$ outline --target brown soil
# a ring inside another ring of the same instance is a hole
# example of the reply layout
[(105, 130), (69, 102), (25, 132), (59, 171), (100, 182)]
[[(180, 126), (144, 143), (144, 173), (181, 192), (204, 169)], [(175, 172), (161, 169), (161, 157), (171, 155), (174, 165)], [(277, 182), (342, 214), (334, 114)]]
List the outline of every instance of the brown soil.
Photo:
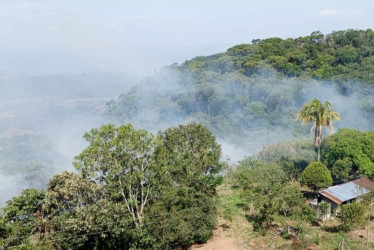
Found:
[(243, 248), (240, 248), (240, 240), (234, 237), (230, 236), (228, 232), (226, 231), (228, 227), (226, 224), (221, 224), (213, 231), (213, 235), (209, 241), (207, 243), (198, 245), (194, 245), (189, 249), (192, 250), (239, 250)]
[[(364, 229), (356, 229), (350, 232), (348, 235), (353, 238), (360, 241), (366, 242), (366, 241), (370, 242), (374, 242), (374, 229), (372, 228), (369, 229), (369, 231), (368, 233), (366, 228)], [(367, 237), (368, 236), (370, 237)]]

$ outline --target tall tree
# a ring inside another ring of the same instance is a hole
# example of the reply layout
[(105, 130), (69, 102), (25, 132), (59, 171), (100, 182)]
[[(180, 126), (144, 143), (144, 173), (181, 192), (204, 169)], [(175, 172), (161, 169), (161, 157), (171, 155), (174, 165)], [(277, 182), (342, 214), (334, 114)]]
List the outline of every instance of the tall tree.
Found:
[(299, 112), (297, 116), (297, 120), (301, 120), (303, 124), (309, 123), (310, 122), (314, 122), (311, 129), (311, 133), (315, 132), (314, 133), (314, 143), (318, 150), (318, 161), (320, 161), (320, 146), (322, 141), (323, 127), (324, 125), (330, 128), (333, 133), (334, 129), (331, 122), (340, 120), (340, 115), (332, 109), (332, 105), (327, 101), (322, 104), (318, 99), (315, 99), (310, 102), (304, 105)]
[(93, 178), (107, 186), (111, 194), (113, 199), (123, 201), (132, 217), (136, 228), (141, 228), (144, 215), (144, 211), (150, 200), (155, 195), (157, 184), (157, 168), (153, 162), (152, 158), (155, 140), (153, 135), (144, 130), (137, 130), (130, 124), (121, 126), (117, 128), (112, 124), (102, 126), (100, 129), (93, 129), (83, 137), (91, 144), (79, 155), (75, 159), (74, 164), (76, 168), (81, 171), (83, 175)]
[(155, 149), (155, 158), (156, 162), (161, 168), (166, 170), (163, 176), (163, 180), (169, 178), (168, 183), (172, 183), (173, 187), (182, 185), (190, 188), (194, 188), (209, 195), (214, 196), (216, 191), (216, 187), (222, 179), (218, 174), (221, 170), (222, 166), (219, 160), (221, 156), (221, 146), (217, 144), (215, 138), (210, 131), (200, 124), (193, 123), (186, 125), (180, 125), (177, 127), (172, 127), (163, 132), (160, 132), (157, 137), (158, 143)]

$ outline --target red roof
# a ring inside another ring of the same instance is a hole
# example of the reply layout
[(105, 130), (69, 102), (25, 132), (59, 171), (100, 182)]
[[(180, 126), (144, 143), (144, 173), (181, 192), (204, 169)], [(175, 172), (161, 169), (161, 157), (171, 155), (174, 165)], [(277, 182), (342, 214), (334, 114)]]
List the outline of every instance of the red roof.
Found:
[(321, 191), (320, 193), (324, 196), (337, 204), (341, 204), (343, 201), (339, 199), (325, 191)]
[(353, 181), (353, 182), (362, 187), (366, 188), (370, 190), (373, 190), (374, 188), (374, 182), (367, 178), (360, 178)]

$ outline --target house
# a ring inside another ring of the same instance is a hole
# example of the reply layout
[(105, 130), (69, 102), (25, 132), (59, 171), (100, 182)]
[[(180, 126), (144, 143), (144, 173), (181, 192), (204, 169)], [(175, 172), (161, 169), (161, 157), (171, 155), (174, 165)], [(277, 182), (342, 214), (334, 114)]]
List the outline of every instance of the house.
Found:
[[(343, 184), (333, 186), (320, 191), (318, 199), (318, 204), (311, 204), (311, 207), (317, 211), (317, 215), (320, 219), (324, 220), (330, 218), (331, 212), (336, 212), (339, 207), (344, 204), (351, 203), (351, 202), (359, 199), (366, 194), (371, 192), (371, 190), (374, 190), (374, 182), (366, 178), (359, 178), (354, 180), (353, 180)], [(322, 201), (324, 201), (330, 205), (327, 211), (321, 214), (320, 207)]]

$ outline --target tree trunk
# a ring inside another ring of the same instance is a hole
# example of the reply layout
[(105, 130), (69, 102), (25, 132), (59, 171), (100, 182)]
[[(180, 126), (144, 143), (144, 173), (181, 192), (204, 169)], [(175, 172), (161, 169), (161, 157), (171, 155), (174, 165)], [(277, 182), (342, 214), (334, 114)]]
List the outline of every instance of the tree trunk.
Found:
[(318, 147), (318, 154), (317, 161), (320, 162), (320, 144)]
[(315, 127), (315, 146), (316, 146), (318, 150), (318, 154), (317, 159), (319, 163), (320, 160), (320, 148), (322, 140), (322, 125), (320, 125)]

